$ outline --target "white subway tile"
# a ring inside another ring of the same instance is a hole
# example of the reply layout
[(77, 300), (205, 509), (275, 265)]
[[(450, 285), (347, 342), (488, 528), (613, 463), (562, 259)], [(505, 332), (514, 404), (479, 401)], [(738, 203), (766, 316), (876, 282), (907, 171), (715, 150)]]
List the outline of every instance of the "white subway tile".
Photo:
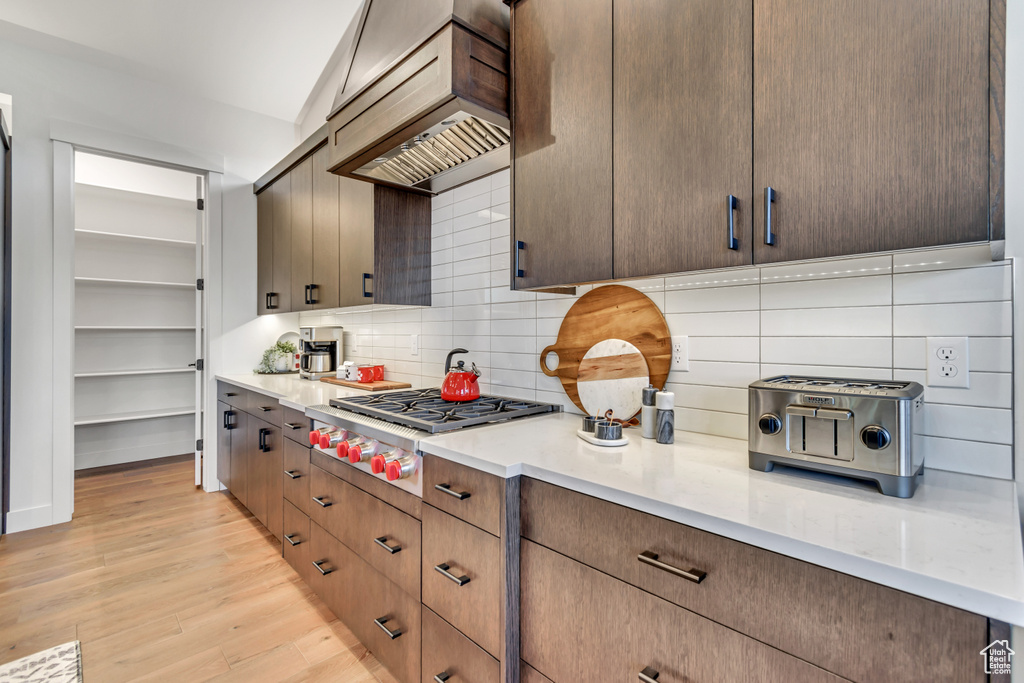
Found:
[(446, 234), (440, 234), (431, 238), (431, 244), (432, 258), (436, 258), (438, 253), (442, 251), (450, 251), (453, 243), (452, 236), (449, 232)]
[(665, 316), (672, 335), (703, 336), (757, 336), (759, 331), (759, 311), (737, 311), (733, 312), (670, 314)]
[(450, 350), (453, 346), (453, 338), (451, 334), (439, 335), (435, 335), (423, 334), (420, 340), (421, 348), (432, 349), (439, 349)]
[(453, 265), (450, 263), (439, 263), (431, 265), (431, 270), (432, 282), (442, 278), (450, 278), (453, 274)]
[(447, 320), (451, 319), (452, 312), (451, 308), (452, 304), (452, 296), (450, 292), (439, 293), (436, 290), (431, 293), (432, 306), (423, 311), (423, 319)]
[(454, 193), (454, 201), (457, 203), (475, 197), (482, 195), (489, 196), (491, 189), (492, 182), (489, 177), (485, 177), (455, 188), (452, 192)]
[(709, 361), (758, 362), (759, 358), (758, 337), (689, 337), (687, 341), (690, 360)]
[(454, 191), (446, 191), (431, 198), (432, 209), (436, 209), (451, 205), (454, 201)]
[(489, 320), (490, 316), (490, 306), (486, 304), (476, 304), (472, 305), (466, 305), (454, 307), (453, 320)]
[(506, 245), (506, 250), (510, 250), (510, 221), (506, 219), (507, 220), (492, 220), (490, 227), (490, 235), (492, 239), (501, 239), (505, 241)]
[(491, 207), (491, 220), (494, 222), (509, 220), (511, 215), (510, 203), (505, 203), (503, 204), (495, 205)]
[(746, 439), (748, 435), (748, 420), (746, 415), (678, 407), (675, 410), (675, 426), (676, 430), (696, 432), (737, 439)]
[(508, 253), (494, 253), (493, 250), (490, 256), (490, 270), (494, 271), (501, 270), (510, 271), (511, 264), (510, 263), (510, 258)]
[(763, 284), (779, 282), (857, 277), (876, 275), (889, 275), (892, 271), (892, 256), (886, 255), (847, 259), (836, 259), (775, 266), (766, 266), (761, 269), (761, 280)]
[(894, 276), (894, 304), (936, 304), (960, 302), (1009, 301), (1012, 297), (1012, 269), (1007, 263), (990, 267), (909, 273)]
[(890, 307), (880, 307), (829, 308), (815, 309), (786, 309), (761, 312), (761, 335), (766, 336), (849, 336), (853, 337), (890, 336), (892, 332), (892, 315)]
[(506, 186), (501, 188), (491, 191), (491, 205), (494, 206), (508, 205), (510, 202), (510, 188)]
[(434, 265), (447, 264), (452, 262), (452, 249), (448, 248), (441, 250), (432, 252), (431, 257), (431, 264)]
[(459, 258), (458, 251), (467, 245), (478, 243), (484, 243), (489, 251), (489, 229), (487, 225), (476, 227), (454, 233), (453, 242), (453, 261)]
[(670, 382), (666, 384), (666, 390), (674, 393), (677, 407), (707, 410), (747, 415), (748, 410), (749, 397), (747, 388), (741, 388), (679, 384)]
[(431, 231), (432, 240), (442, 236), (451, 234), (453, 230), (453, 221), (449, 219), (432, 224)]
[(561, 382), (557, 377), (552, 377), (545, 375), (542, 372), (537, 375), (537, 391), (545, 390), (543, 391), (561, 392), (563, 389)]
[(453, 336), (458, 339), (467, 336), (473, 336), (490, 335), (491, 332), (490, 327), (491, 323), (487, 320), (474, 320), (457, 320), (453, 321)]
[(744, 286), (667, 291), (665, 297), (665, 310), (669, 313), (689, 313), (739, 311), (756, 311), (759, 307), (759, 287), (755, 285)]
[(495, 351), (494, 344), (494, 340), (503, 338), (492, 338), (491, 343), (491, 366), (492, 370), (496, 369), (509, 370), (514, 370), (526, 372), (535, 372), (539, 373), (539, 357), (534, 354), (516, 353), (499, 353)]
[(894, 330), (895, 336), (974, 336), (1007, 337), (1012, 335), (1012, 307), (1010, 302), (978, 302), (970, 303), (895, 306), (893, 310)]
[(462, 244), (457, 249), (453, 249), (453, 261), (456, 262), (471, 260), (486, 259), (489, 264), (490, 246), (488, 242), (482, 241), (483, 242), (468, 243)]
[[(492, 190), (504, 187), (510, 187), (510, 169), (507, 168), (503, 170), (493, 174), (490, 177)], [(507, 197), (505, 201), (509, 201)]]
[(851, 366), (810, 365), (798, 364), (775, 364), (761, 363), (761, 378), (767, 378), (784, 375), (795, 375), (815, 377), (831, 377), (849, 379), (882, 380), (892, 380), (892, 371), (887, 368), (875, 368)]
[(501, 354), (528, 354), (533, 360), (535, 368), (540, 359), (537, 353), (536, 344), (533, 337), (524, 337), (492, 336), (491, 343), (491, 351), (494, 356)]
[(537, 333), (537, 323), (536, 319), (526, 319), (522, 320), (491, 320), (491, 334), (495, 336), (535, 336)]
[[(969, 364), (971, 371), (992, 372), (1012, 372), (1012, 337), (970, 337), (968, 343)], [(897, 337), (893, 339), (894, 351), (894, 368), (926, 370), (927, 343), (925, 337)]]
[[(484, 216), (490, 223), (490, 197), (488, 191), (487, 193), (467, 198), (462, 200), (456, 199), (453, 208), (453, 218), (457, 219), (462, 216), (471, 215)], [(456, 224), (456, 230), (460, 229)]]
[(432, 209), (431, 220), (432, 224), (437, 224), (446, 221), (450, 221), (453, 217), (453, 203)]
[(667, 277), (665, 281), (666, 291), (751, 285), (759, 283), (761, 278), (760, 267), (745, 267), (741, 268)]
[(674, 383), (688, 385), (693, 384), (711, 386), (745, 388), (752, 382), (760, 378), (760, 369), (758, 363), (745, 363), (702, 361), (690, 361), (688, 372), (672, 371), (668, 380)]
[(908, 252), (902, 252), (893, 254), (894, 272), (900, 273), (941, 270), (955, 268), (969, 268), (992, 265), (992, 251), (988, 244), (950, 247)]
[(536, 302), (531, 301), (527, 302), (518, 302), (494, 304), (491, 305), (491, 319), (536, 319), (536, 314), (537, 306)]
[(562, 322), (562, 318), (538, 318), (535, 324), (535, 328), (537, 336), (542, 337), (550, 337), (553, 343), (558, 334)]
[(1011, 446), (1002, 444), (992, 444), (972, 441), (922, 436), (921, 445), (924, 452), (924, 463), (926, 468), (956, 472), (1005, 479), (1013, 479), (1013, 454)]
[[(453, 324), (451, 320), (443, 321), (425, 321), (421, 325), (420, 335), (441, 336), (439, 335), (452, 336)], [(422, 346), (422, 338), (421, 343)]]
[(568, 313), (572, 306), (576, 303), (577, 299), (573, 298), (559, 298), (555, 299), (546, 299), (537, 301), (537, 316), (540, 318), (556, 318), (560, 320)]
[(514, 398), (527, 401), (536, 401), (537, 399), (536, 391), (532, 389), (527, 389), (511, 386), (501, 386), (499, 392), (501, 395), (509, 398)]
[(475, 290), (464, 290), (453, 293), (453, 306), (459, 307), (460, 306), (489, 304), (491, 301), (491, 289), (477, 289)]
[(888, 275), (866, 277), (782, 282), (761, 285), (761, 310), (784, 309), (835, 308), (857, 306), (889, 306), (892, 301), (892, 278)]
[(570, 414), (581, 415), (584, 413), (574, 405), (562, 391), (543, 391), (538, 389), (536, 393), (537, 400), (562, 406), (563, 411)]
[(531, 371), (522, 371), (491, 368), (489, 379), (492, 385), (500, 387), (516, 387), (534, 390), (536, 389), (536, 374)]
[(892, 367), (892, 337), (860, 337), (856, 338), (838, 337), (761, 337), (761, 363), (870, 367), (887, 369)]
[(486, 288), (490, 286), (490, 277), (488, 272), (453, 277), (453, 290), (457, 291), (461, 290)]
[(924, 398), (927, 403), (1000, 408), (1012, 408), (1013, 389), (1012, 376), (1008, 373), (991, 373), (970, 371), (969, 388), (956, 388), (928, 386), (925, 370), (897, 370), (893, 372), (893, 380), (914, 381), (924, 386)]
[(453, 264), (453, 276), (458, 277), (458, 276), (469, 275), (477, 273), (490, 273), (490, 258), (486, 256), (467, 260), (455, 261)]
[[(455, 217), (452, 222), (452, 230), (457, 236), (460, 233), (473, 229), (486, 228), (484, 231), (489, 238), (490, 209), (484, 209)], [(454, 245), (468, 243), (464, 236), (456, 238)], [(471, 241), (479, 241), (479, 239), (475, 239)]]
[(490, 289), (492, 303), (504, 303), (518, 301), (537, 301), (537, 295), (533, 292), (528, 292), (512, 290), (509, 285), (508, 280), (501, 286), (492, 286)]
[(925, 403), (921, 415), (920, 426), (917, 431), (924, 435), (1012, 445), (1013, 433), (1012, 411), (1004, 409), (986, 408)]

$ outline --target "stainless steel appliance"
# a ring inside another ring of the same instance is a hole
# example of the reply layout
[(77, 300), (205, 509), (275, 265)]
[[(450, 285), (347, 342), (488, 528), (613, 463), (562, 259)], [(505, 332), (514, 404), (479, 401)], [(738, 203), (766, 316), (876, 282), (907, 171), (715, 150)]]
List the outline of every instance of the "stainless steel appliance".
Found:
[(307, 407), (306, 414), (314, 418), (314, 432), (310, 434), (314, 447), (416, 495), (422, 496), (420, 439), (433, 434), (560, 411), (560, 405), (485, 395), (471, 401), (454, 402), (442, 400), (439, 388), (404, 390), (331, 400), (329, 405)]
[(299, 360), (300, 370), (300, 377), (305, 379), (318, 380), (322, 377), (333, 376), (344, 359), (343, 328), (339, 326), (324, 326), (322, 327), (300, 327), (300, 356)]
[(923, 387), (916, 382), (876, 381), (787, 375), (756, 381), (749, 386), (749, 465), (753, 470), (770, 471), (779, 464), (846, 476), (874, 482), (883, 494), (905, 498), (913, 495), (923, 470), (923, 453), (915, 430), (923, 404)]

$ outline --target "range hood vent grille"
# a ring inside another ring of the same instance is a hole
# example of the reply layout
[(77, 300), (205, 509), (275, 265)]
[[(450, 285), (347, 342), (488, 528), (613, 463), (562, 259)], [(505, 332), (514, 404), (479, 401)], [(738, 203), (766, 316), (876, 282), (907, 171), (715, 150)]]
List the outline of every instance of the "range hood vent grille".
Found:
[(503, 128), (472, 116), (468, 116), (461, 121), (433, 135), (427, 134), (418, 136), (390, 153), (359, 169), (357, 173), (393, 183), (411, 186), (455, 168), (464, 163), (509, 145), (511, 133)]

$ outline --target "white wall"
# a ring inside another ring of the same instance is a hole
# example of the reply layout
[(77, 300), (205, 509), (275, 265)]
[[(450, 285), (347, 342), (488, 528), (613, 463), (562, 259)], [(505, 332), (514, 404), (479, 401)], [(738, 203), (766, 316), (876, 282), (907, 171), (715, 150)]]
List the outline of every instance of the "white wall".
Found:
[[(18, 108), (18, 125), (14, 135), (13, 180), (13, 339), (11, 457), (11, 509), (7, 529), (14, 531), (60, 522), (51, 516), (54, 449), (64, 445), (52, 443), (45, 426), (55, 399), (48, 359), (53, 356), (52, 285), (53, 235), (53, 182), (51, 125), (70, 122), (106, 131), (138, 144), (141, 155), (151, 143), (163, 148), (183, 150), (223, 165), (224, 323), (231, 337), (247, 339), (256, 336), (244, 330), (263, 328), (255, 320), (256, 205), (250, 184), (295, 146), (298, 140), (295, 123), (282, 121), (191, 96), (139, 78), (52, 54), (9, 40), (0, 41), (0, 90), (11, 95)], [(240, 352), (210, 356), (214, 371), (243, 371), (257, 363), (263, 340), (243, 346)], [(216, 349), (221, 340), (211, 340)]]

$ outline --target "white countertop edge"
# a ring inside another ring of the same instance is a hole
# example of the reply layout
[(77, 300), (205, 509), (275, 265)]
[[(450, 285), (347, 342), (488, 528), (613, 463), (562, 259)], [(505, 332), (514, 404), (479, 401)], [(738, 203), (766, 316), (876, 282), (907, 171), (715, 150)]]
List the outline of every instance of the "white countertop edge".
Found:
[[(504, 466), (432, 444), (423, 444), (425, 452), (504, 478), (523, 475), (603, 500), (696, 528), (744, 543), (921, 597), (1015, 625), (1024, 625), (1024, 603), (1008, 596), (977, 590), (833, 549), (826, 548), (772, 532), (755, 528), (618, 489), (612, 488), (529, 464), (520, 463)], [(1014, 500), (1014, 513), (1019, 514)]]

